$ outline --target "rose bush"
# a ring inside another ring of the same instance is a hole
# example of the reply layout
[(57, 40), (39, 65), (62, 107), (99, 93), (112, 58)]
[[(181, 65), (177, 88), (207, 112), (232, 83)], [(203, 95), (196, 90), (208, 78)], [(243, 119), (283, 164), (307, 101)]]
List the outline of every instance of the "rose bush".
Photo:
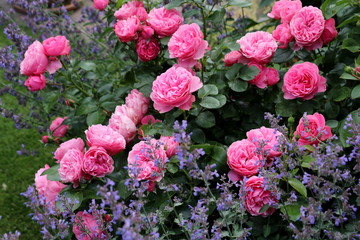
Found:
[[(22, 35), (12, 22), (3, 32), (16, 44), (1, 50), (0, 62), (8, 79), (19, 86), (10, 91), (3, 88), (1, 92), (8, 92), (22, 100), (26, 97), (34, 119), (28, 122), (26, 116), (15, 115), (5, 107), (1, 109), (3, 116), (11, 116), (17, 123), (40, 124), (39, 131), (45, 132), (42, 141), (46, 150), (55, 149), (53, 162), (37, 173), (37, 183), (24, 194), (40, 225), (45, 239), (71, 238), (113, 239), (117, 238), (148, 239), (356, 239), (359, 225), (358, 207), (359, 197), (359, 102), (359, 35), (356, 28), (359, 5), (353, 1), (326, 1), (321, 5), (307, 6), (307, 2), (283, 0), (275, 2), (267, 18), (249, 19), (236, 10), (235, 16), (231, 10), (251, 6), (251, 1), (203, 1), (193, 0), (164, 3), (159, 1), (103, 1), (105, 7), (88, 8), (82, 12), (90, 18), (87, 22), (72, 23), (66, 13), (45, 17), (45, 11), (31, 9), (27, 17), (34, 20), (28, 22), (37, 34), (38, 40)], [(45, 188), (49, 188), (50, 198), (46, 196)], [(21, 90), (23, 84), (29, 88)], [(24, 6), (34, 6), (32, 2)]]

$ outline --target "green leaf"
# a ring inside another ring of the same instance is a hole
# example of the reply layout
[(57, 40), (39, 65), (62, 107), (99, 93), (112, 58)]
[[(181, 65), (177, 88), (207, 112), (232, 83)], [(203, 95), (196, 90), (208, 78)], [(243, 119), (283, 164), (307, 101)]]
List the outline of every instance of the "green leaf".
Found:
[(220, 9), (213, 12), (208, 18), (208, 20), (213, 22), (216, 23), (220, 23), (223, 19), (225, 15), (226, 11), (225, 12), (225, 8), (220, 8)]
[(42, 101), (44, 106), (44, 111), (47, 113), (49, 113), (52, 108), (53, 108), (57, 101), (59, 97), (57, 92), (48, 92), (50, 93), (46, 93), (45, 97), (44, 95), (44, 100), (46, 101)]
[(96, 111), (98, 108), (97, 104), (93, 103), (84, 103), (80, 105), (77, 109), (75, 115), (79, 116), (80, 115), (88, 114)]
[(329, 92), (328, 97), (331, 99), (336, 102), (339, 102), (344, 100), (350, 97), (351, 91), (351, 89), (347, 87), (335, 87)]
[(186, 11), (182, 14), (184, 18), (188, 18), (193, 16), (199, 13), (198, 9), (191, 9), (193, 10)]
[(234, 80), (229, 82), (229, 86), (233, 91), (238, 92), (242, 92), (246, 91), (248, 87), (248, 83), (245, 81), (238, 80)]
[(289, 178), (288, 181), (289, 184), (302, 195), (305, 197), (307, 197), (307, 192), (306, 188), (298, 179), (294, 178)]
[(229, 6), (234, 6), (242, 8), (250, 8), (248, 7), (252, 6), (252, 4), (250, 0), (229, 0), (228, 2)]
[(187, 1), (180, 0), (176, 0), (174, 1), (173, 1), (169, 3), (166, 5), (165, 6), (166, 9), (172, 9), (177, 7), (181, 5), (181, 4), (186, 2)]
[(292, 49), (289, 48), (283, 49), (278, 48), (275, 53), (272, 59), (272, 62), (277, 63), (282, 63), (290, 61), (293, 57), (294, 57), (295, 53)]
[(327, 120), (326, 122), (326, 126), (328, 126), (333, 129), (336, 128), (337, 128), (337, 127), (339, 123), (337, 120)]
[(356, 86), (352, 89), (351, 94), (351, 98), (354, 99), (360, 98), (360, 84)]
[(199, 143), (204, 143), (206, 140), (205, 134), (202, 130), (197, 128), (192, 131), (192, 133), (191, 137), (194, 142)]
[(271, 228), (270, 225), (264, 225), (263, 228), (263, 234), (265, 238), (269, 236), (271, 232)]
[(352, 80), (358, 80), (356, 81), (360, 80), (358, 79), (352, 75), (348, 73), (344, 72), (346, 73), (343, 73), (340, 77), (341, 79)]
[(301, 216), (300, 209), (302, 205), (298, 203), (291, 205), (282, 206), (281, 209), (280, 209), (283, 214), (288, 215), (291, 221), (295, 221)]
[(47, 179), (51, 181), (61, 181), (61, 179), (59, 175), (58, 170), (60, 167), (60, 165), (59, 164), (55, 165), (44, 171), (43, 172), (40, 176), (47, 175)]
[(92, 71), (96, 70), (96, 66), (97, 66), (94, 62), (88, 61), (83, 61), (79, 63), (79, 67), (87, 71)]
[(314, 158), (309, 155), (305, 155), (302, 159), (302, 162), (301, 166), (303, 167), (310, 168), (311, 166), (311, 164), (309, 163), (316, 161)]
[(337, 117), (339, 113), (340, 109), (340, 107), (334, 102), (328, 101), (330, 102), (326, 102), (325, 107), (325, 111), (328, 117), (333, 118)]
[(214, 126), (215, 126), (216, 123), (214, 114), (208, 111), (206, 111), (201, 113), (200, 113), (198, 117), (196, 119), (196, 123), (201, 127), (206, 128), (210, 128)]
[(332, 17), (333, 16), (347, 5), (349, 4), (347, 0), (346, 1), (332, 0), (326, 0), (320, 7), (324, 15), (325, 19), (328, 19)]
[(249, 81), (253, 79), (258, 75), (260, 71), (257, 67), (253, 66), (249, 66), (251, 67), (244, 65), (243, 64), (239, 72), (239, 77), (244, 80), (247, 81)]
[(213, 97), (204, 97), (200, 103), (201, 106), (209, 109), (215, 109), (220, 107), (221, 105), (220, 101), (217, 99)]
[(229, 80), (231, 81), (234, 80), (239, 72), (240, 68), (241, 68), (242, 64), (235, 64), (225, 73), (225, 77)]
[(216, 95), (215, 98), (220, 102), (220, 106), (217, 108), (220, 108), (226, 104), (227, 99), (225, 95), (219, 94), (220, 95)]
[(177, 165), (173, 163), (169, 163), (166, 168), (169, 172), (174, 174), (174, 173), (178, 172), (179, 169)]
[(203, 86), (198, 92), (198, 96), (199, 98), (203, 98), (209, 95), (217, 95), (219, 91), (216, 85), (212, 84), (206, 84), (208, 85), (203, 85)]
[(226, 163), (227, 155), (227, 151), (223, 148), (225, 147), (215, 146), (214, 146), (212, 150), (211, 157), (216, 161), (218, 166), (223, 164)]
[(116, 9), (118, 9), (122, 6), (123, 2), (123, 0), (118, 0), (116, 4)]
[(266, 205), (263, 205), (261, 209), (260, 208), (259, 213), (263, 213), (267, 211), (270, 207), (268, 204), (264, 204)]
[(167, 45), (170, 39), (170, 37), (165, 37), (160, 39), (161, 44), (166, 45)]
[(105, 121), (106, 115), (102, 110), (97, 110), (99, 111), (96, 111), (87, 115), (87, 117), (86, 121), (88, 126), (95, 125), (95, 124), (99, 124), (103, 123), (104, 119)]
[(359, 42), (351, 38), (348, 38), (344, 40), (341, 48), (344, 49), (346, 49), (354, 53), (359, 52), (360, 48)]
[(120, 198), (124, 199), (128, 198), (131, 194), (132, 192), (128, 190), (128, 188), (125, 184), (126, 180), (121, 180), (123, 181), (120, 181), (117, 187), (117, 189), (119, 192), (119, 194)]
[(296, 108), (296, 103), (292, 101), (287, 101), (283, 102), (280, 102), (275, 105), (275, 110), (276, 114), (278, 114), (283, 117), (289, 117), (295, 114), (296, 112), (297, 106)]
[(61, 196), (65, 197), (65, 199), (67, 199), (66, 203), (62, 202), (56, 202), (55, 205), (58, 208), (62, 211), (64, 211), (66, 208), (67, 207), (62, 204), (70, 204), (72, 212), (79, 208), (83, 200), (83, 193), (78, 191), (73, 191), (73, 189), (69, 189), (65, 191), (60, 193)]
[(337, 26), (337, 28), (340, 28), (347, 24), (351, 23), (352, 22), (359, 21), (360, 19), (360, 14), (356, 14), (352, 16), (343, 21), (342, 23)]
[(101, 102), (101, 107), (102, 107), (107, 111), (114, 111), (114, 110), (118, 104), (119, 103), (113, 102), (103, 102), (102, 104)]

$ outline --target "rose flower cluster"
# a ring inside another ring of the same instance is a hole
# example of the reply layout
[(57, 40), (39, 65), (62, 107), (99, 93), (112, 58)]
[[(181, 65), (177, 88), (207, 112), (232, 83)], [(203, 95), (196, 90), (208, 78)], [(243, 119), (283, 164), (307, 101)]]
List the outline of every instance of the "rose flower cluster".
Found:
[(283, 136), (280, 132), (274, 129), (263, 127), (247, 132), (247, 139), (237, 141), (231, 144), (227, 152), (228, 161), (227, 162), (230, 169), (228, 176), (233, 181), (245, 180), (245, 187), (247, 191), (247, 195), (245, 197), (245, 206), (251, 215), (256, 215), (267, 216), (274, 213), (275, 209), (270, 207), (264, 212), (260, 214), (260, 210), (265, 204), (269, 204), (272, 202), (276, 202), (276, 199), (270, 191), (265, 190), (264, 181), (262, 177), (254, 176), (259, 173), (260, 168), (271, 166), (275, 157), (279, 157), (282, 154), (279, 150), (278, 138)]
[(140, 60), (144, 62), (152, 60), (156, 58), (160, 51), (159, 39), (165, 37), (172, 36), (178, 29), (184, 20), (182, 14), (175, 9), (157, 8), (152, 9), (148, 14), (142, 1), (131, 1), (130, 2), (123, 4), (120, 9), (116, 11), (114, 15), (118, 20), (114, 26), (115, 33), (121, 42), (125, 42), (136, 41), (136, 51)]
[(62, 65), (60, 61), (57, 57), (63, 55), (69, 55), (71, 50), (69, 41), (63, 36), (58, 36), (54, 37), (51, 37), (45, 40), (44, 40), (42, 44), (38, 41), (36, 41), (30, 45), (25, 53), (24, 59), (20, 65), (20, 73), (24, 75), (28, 76), (28, 78), (23, 85), (27, 86), (30, 91), (38, 91), (44, 88), (46, 84), (46, 80), (44, 75), (45, 71), (51, 74), (55, 73)]
[(318, 8), (311, 6), (302, 7), (302, 2), (299, 0), (280, 0), (274, 4), (272, 11), (267, 15), (271, 18), (277, 19), (281, 21), (281, 24), (276, 27), (272, 34), (273, 36), (279, 44), (279, 48), (286, 48), (290, 42), (294, 41), (294, 50), (298, 50), (302, 48), (309, 50), (315, 50), (330, 42), (336, 37), (338, 33), (335, 26), (335, 20), (332, 18), (325, 20), (321, 10)]

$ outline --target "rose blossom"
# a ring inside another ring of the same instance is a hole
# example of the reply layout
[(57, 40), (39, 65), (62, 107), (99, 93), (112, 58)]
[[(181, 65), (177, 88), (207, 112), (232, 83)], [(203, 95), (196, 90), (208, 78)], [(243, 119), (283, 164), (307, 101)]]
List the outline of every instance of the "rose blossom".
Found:
[(74, 219), (74, 224), (72, 230), (75, 235), (76, 238), (80, 240), (94, 240), (92, 239), (103, 240), (108, 239), (107, 234), (106, 232), (102, 230), (102, 226), (99, 226), (99, 219), (95, 218), (92, 214), (81, 211), (76, 214), (76, 215)]
[(203, 84), (197, 76), (193, 76), (189, 71), (184, 68), (180, 67), (175, 67), (173, 66), (164, 73), (157, 77), (153, 83), (152, 90), (150, 97), (154, 102), (154, 108), (161, 113), (169, 112), (172, 108), (177, 107), (184, 110), (189, 110), (195, 100), (195, 96), (191, 94), (201, 88)]
[(275, 2), (275, 4), (274, 4), (271, 12), (267, 14), (269, 18), (280, 19), (282, 23), (289, 23), (296, 12), (302, 8), (302, 2), (299, 0), (282, 0)]
[(325, 25), (324, 30), (321, 36), (321, 38), (323, 42), (323, 44), (327, 44), (333, 40), (333, 39), (337, 37), (338, 33), (335, 26), (335, 20), (332, 18), (329, 19), (325, 21)]
[(254, 32), (248, 33), (237, 41), (240, 45), (240, 50), (243, 55), (251, 61), (261, 64), (269, 63), (277, 48), (277, 44), (275, 40), (271, 34), (267, 32), (261, 31)]
[(68, 118), (67, 117), (61, 118), (62, 117), (57, 117), (57, 118), (53, 120), (49, 128), (52, 133), (53, 136), (56, 137), (60, 137), (58, 138), (64, 137), (66, 133), (69, 128), (69, 126), (67, 125), (62, 125), (63, 121)]
[(57, 149), (54, 154), (54, 158), (59, 161), (56, 162), (59, 163), (67, 151), (71, 149), (76, 149), (82, 152), (84, 152), (84, 143), (82, 139), (80, 138), (75, 138), (71, 139), (62, 143)]
[(52, 56), (69, 55), (71, 50), (70, 46), (70, 42), (67, 40), (65, 36), (58, 36), (54, 37), (51, 37), (43, 41), (44, 53), (48, 56)]
[(43, 138), (41, 139), (42, 143), (46, 144), (47, 142), (48, 144), (49, 138), (50, 137), (45, 135), (41, 137)]
[(309, 6), (303, 8), (297, 12), (295, 14), (290, 23), (290, 30), (296, 41), (296, 45), (299, 47), (305, 47), (309, 50), (313, 50), (322, 46), (321, 36), (325, 26), (325, 20), (322, 13), (320, 9), (315, 7)]
[(127, 107), (133, 110), (137, 117), (133, 118), (135, 124), (137, 124), (143, 116), (147, 113), (150, 100), (149, 98), (144, 96), (144, 94), (140, 92), (136, 89), (133, 89), (128, 95), (125, 99), (125, 103)]
[(24, 85), (27, 87), (29, 91), (38, 91), (43, 89), (46, 85), (46, 80), (43, 74), (38, 75), (31, 76), (25, 81)]
[(55, 73), (56, 71), (62, 67), (61, 61), (59, 61), (59, 60), (55, 58), (56, 59), (51, 59), (50, 57), (48, 65), (46, 69), (46, 71), (50, 73), (51, 74)]
[(158, 55), (160, 51), (160, 48), (159, 43), (155, 38), (145, 39), (140, 38), (137, 42), (136, 45), (136, 51), (138, 56), (140, 60), (144, 62), (149, 61), (155, 59)]
[(295, 132), (294, 133), (294, 138), (299, 138), (297, 142), (299, 146), (308, 145), (317, 145), (320, 141), (324, 141), (329, 138), (333, 136), (330, 127), (325, 125), (325, 119), (323, 115), (318, 113), (314, 113), (313, 115), (308, 115), (305, 117), (301, 118)]
[(293, 39), (294, 38), (292, 34), (291, 33), (289, 24), (285, 23), (278, 25), (274, 31), (273, 30), (272, 35), (274, 38), (279, 44), (278, 48), (286, 48), (288, 45)]
[(262, 177), (252, 176), (246, 181), (245, 185), (246, 191), (247, 189), (247, 194), (245, 197), (245, 206), (249, 213), (254, 216), (268, 216), (273, 214), (276, 210), (275, 208), (269, 207), (265, 212), (261, 213), (260, 212), (261, 209), (264, 205), (273, 203), (277, 201), (275, 196), (273, 196), (271, 192), (267, 190), (265, 190), (264, 183), (264, 178)]
[(122, 5), (120, 9), (115, 12), (114, 15), (117, 19), (121, 20), (125, 20), (133, 16), (135, 16), (141, 21), (145, 21), (148, 17), (146, 10), (145, 10), (143, 2), (139, 1), (131, 1)]
[(229, 67), (237, 63), (241, 63), (245, 64), (249, 62), (249, 60), (245, 57), (243, 55), (240, 51), (231, 51), (231, 52), (227, 54), (224, 56), (224, 60), (225, 66)]
[(155, 117), (151, 115), (147, 115), (143, 117), (140, 122), (141, 122), (141, 125), (150, 124), (150, 125), (155, 123), (158, 122), (162, 122), (161, 120), (153, 118)]
[(254, 62), (252, 62), (247, 65), (249, 66), (254, 66), (260, 70), (259, 74), (255, 76), (252, 80), (248, 82), (250, 84), (255, 85), (260, 88), (265, 88), (265, 87), (274, 85), (280, 80), (278, 71), (275, 69), (266, 67)]
[(148, 26), (143, 26), (141, 32), (141, 36), (142, 38), (147, 39), (151, 38), (154, 34), (154, 29), (152, 27)]
[(164, 148), (166, 151), (167, 157), (170, 158), (175, 155), (178, 151), (179, 144), (175, 139), (173, 136), (161, 136), (159, 140), (160, 142), (164, 143)]
[(258, 173), (259, 169), (262, 164), (261, 160), (262, 160), (261, 156), (257, 154), (257, 148), (255, 144), (247, 139), (240, 140), (242, 141), (237, 141), (231, 144), (227, 152), (228, 162), (229, 168), (235, 172), (239, 175), (249, 177)]
[(272, 159), (281, 155), (282, 153), (279, 151), (277, 151), (279, 148), (278, 138), (283, 135), (280, 132), (275, 129), (263, 127), (262, 127), (258, 129), (254, 129), (247, 132), (246, 135), (249, 141), (253, 142), (257, 147), (262, 149), (267, 157), (268, 159)]
[(140, 28), (140, 23), (139, 19), (135, 16), (132, 16), (125, 20), (120, 20), (115, 23), (114, 28), (115, 33), (122, 42), (128, 42), (134, 40), (136, 37), (137, 39), (137, 32)]
[(196, 61), (200, 59), (204, 56), (205, 52), (208, 47), (208, 42), (205, 40), (203, 40), (204, 36), (199, 27), (195, 22), (191, 24), (185, 24), (180, 26), (177, 31), (173, 34), (168, 43), (168, 47), (170, 55), (170, 58), (178, 58), (178, 62), (180, 66), (185, 67), (190, 67), (195, 65)]
[(135, 137), (137, 130), (135, 123), (127, 116), (125, 115), (118, 115), (114, 113), (111, 117), (109, 121), (109, 127), (116, 131), (123, 136), (127, 143), (129, 142)]
[(60, 167), (58, 171), (60, 177), (63, 182), (69, 182), (74, 183), (74, 187), (78, 186), (81, 179), (84, 175), (83, 170), (82, 172), (84, 154), (83, 156), (83, 152), (77, 149), (69, 149), (62, 158), (60, 162)]
[(291, 67), (286, 73), (284, 77), (284, 83), (282, 89), (284, 93), (284, 99), (290, 99), (301, 98), (305, 100), (308, 100), (314, 97), (316, 93), (321, 92), (326, 92), (326, 79), (319, 75), (319, 70), (317, 65), (313, 63), (307, 62), (297, 64)]
[(25, 57), (23, 61), (21, 62), (20, 66), (20, 70), (21, 74), (29, 76), (32, 75), (39, 75), (44, 73), (48, 64), (48, 58), (45, 54), (43, 45), (38, 41), (35, 41), (30, 45), (25, 53)]
[(47, 175), (40, 176), (46, 170), (50, 168), (49, 165), (45, 164), (44, 168), (39, 169), (37, 173), (35, 175), (35, 183), (36, 189), (40, 195), (44, 196), (47, 203), (54, 205), (55, 203), (56, 198), (61, 190), (67, 186), (57, 181), (51, 181), (47, 179)]
[(83, 171), (88, 174), (92, 176), (99, 177), (103, 177), (108, 174), (112, 173), (114, 169), (114, 162), (112, 158), (107, 154), (106, 150), (102, 147), (93, 146), (85, 153), (83, 163)]
[(141, 180), (160, 181), (164, 175), (163, 171), (165, 170), (164, 165), (167, 158), (166, 153), (161, 143), (154, 139), (150, 139), (152, 140), (148, 142), (142, 141), (134, 145), (132, 149), (128, 155), (128, 162), (129, 176), (136, 179)]
[(160, 7), (162, 8), (155, 8), (150, 11), (147, 22), (154, 30), (159, 36), (160, 37), (171, 36), (179, 27), (183, 22), (184, 21), (183, 17), (181, 13), (175, 9), (167, 9), (164, 7)]
[(104, 10), (105, 10), (105, 9), (109, 3), (109, 0), (94, 0), (93, 7), (101, 11)]
[(90, 147), (94, 146), (103, 147), (108, 153), (111, 156), (123, 151), (126, 147), (126, 143), (124, 137), (119, 133), (111, 128), (110, 127), (99, 124), (95, 125), (93, 125), (88, 128), (85, 132), (86, 137), (87, 141), (87, 145)]

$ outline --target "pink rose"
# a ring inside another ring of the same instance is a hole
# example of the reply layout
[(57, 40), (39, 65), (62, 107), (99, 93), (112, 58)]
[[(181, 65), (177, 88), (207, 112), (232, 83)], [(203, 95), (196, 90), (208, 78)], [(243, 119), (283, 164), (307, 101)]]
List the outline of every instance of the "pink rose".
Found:
[(276, 210), (275, 208), (269, 207), (265, 212), (261, 213), (260, 212), (261, 208), (266, 204), (271, 205), (272, 203), (276, 203), (277, 201), (276, 197), (269, 191), (265, 189), (264, 183), (264, 179), (261, 177), (253, 176), (247, 180), (245, 184), (245, 187), (247, 191), (247, 195), (245, 197), (245, 206), (249, 213), (254, 216), (268, 216), (273, 214)]
[(60, 167), (58, 171), (59, 174), (62, 181), (67, 183), (68, 182), (74, 183), (74, 187), (80, 186), (79, 185), (80, 181), (84, 174), (82, 170), (83, 166), (84, 157), (83, 152), (77, 149), (69, 149), (62, 158), (60, 162)]
[(138, 56), (140, 60), (144, 62), (149, 61), (155, 59), (158, 55), (160, 51), (160, 48), (159, 43), (155, 38), (145, 39), (141, 38), (137, 41), (136, 46), (136, 51)]
[(70, 46), (70, 42), (67, 40), (65, 36), (58, 36), (54, 37), (51, 37), (43, 41), (44, 53), (48, 56), (52, 56), (69, 55), (71, 50)]
[(314, 97), (316, 93), (321, 92), (326, 92), (326, 79), (319, 75), (319, 70), (316, 64), (308, 62), (303, 63), (297, 64), (291, 67), (286, 73), (284, 77), (284, 83), (282, 89), (284, 93), (284, 98), (289, 99), (302, 98), (300, 99), (308, 100)]
[(249, 66), (254, 66), (260, 70), (259, 74), (255, 76), (252, 80), (247, 83), (254, 85), (255, 85), (260, 88), (263, 88), (274, 85), (280, 80), (279, 74), (277, 70), (273, 68), (268, 68), (257, 63), (253, 62), (252, 62), (247, 65)]
[(321, 36), (321, 38), (323, 42), (323, 44), (327, 44), (333, 40), (333, 39), (337, 37), (338, 33), (335, 26), (335, 20), (332, 18), (329, 19), (325, 21), (325, 25), (324, 30)]
[(80, 138), (74, 138), (62, 143), (57, 149), (54, 154), (54, 158), (59, 161), (55, 161), (58, 163), (59, 163), (67, 151), (71, 149), (76, 149), (82, 152), (84, 152), (84, 143), (82, 139)]
[(103, 225), (103, 222), (99, 215), (99, 219), (95, 218), (92, 214), (81, 211), (76, 214), (76, 215), (74, 219), (74, 224), (72, 229), (74, 234), (75, 234), (76, 239), (81, 240), (92, 240), (96, 239), (99, 240), (103, 240), (108, 239), (106, 231), (105, 231), (103, 226), (100, 226), (99, 225), (100, 222)]
[(160, 112), (160, 113), (164, 113), (169, 111), (175, 107), (185, 110), (189, 110), (195, 100), (195, 96), (191, 94), (201, 88), (203, 84), (197, 76), (193, 76), (189, 71), (184, 68), (180, 67), (175, 67), (173, 66), (164, 73), (157, 77), (153, 83), (152, 90), (150, 97), (154, 102), (154, 108)]
[(128, 42), (133, 40), (137, 38), (137, 32), (140, 28), (140, 22), (139, 20), (136, 16), (132, 16), (125, 20), (120, 20), (115, 23), (114, 28), (115, 33), (122, 42)]
[(141, 125), (150, 124), (150, 125), (155, 123), (157, 122), (161, 122), (161, 120), (156, 119), (151, 115), (148, 115), (144, 116), (141, 120)]
[(205, 52), (208, 47), (208, 42), (205, 40), (203, 40), (204, 36), (199, 27), (195, 22), (191, 24), (185, 24), (180, 26), (177, 31), (173, 34), (168, 43), (168, 47), (170, 55), (170, 58), (178, 58), (178, 62), (180, 66), (185, 67), (190, 67), (195, 65), (196, 61), (200, 59), (204, 56)]
[(51, 74), (55, 73), (56, 71), (62, 67), (62, 65), (60, 61), (55, 58), (56, 59), (49, 59), (49, 62), (47, 67), (46, 70), (48, 72)]
[(159, 140), (160, 142), (164, 143), (164, 148), (166, 151), (167, 157), (170, 158), (175, 155), (178, 151), (179, 144), (175, 139), (173, 136), (161, 136)]
[(41, 140), (43, 144), (44, 142), (44, 144), (48, 143), (49, 140), (49, 136), (45, 136), (47, 135), (41, 137), (43, 138)]
[(175, 9), (167, 9), (164, 7), (160, 7), (162, 8), (155, 8), (150, 11), (147, 22), (155, 31), (159, 36), (160, 37), (171, 36), (182, 24), (184, 20), (184, 19), (181, 13)]
[(151, 38), (154, 34), (154, 29), (152, 27), (148, 26), (143, 26), (141, 32), (141, 38), (146, 39), (147, 39)]
[(280, 19), (282, 23), (289, 23), (296, 12), (302, 8), (302, 2), (299, 0), (282, 0), (275, 2), (271, 12), (267, 14), (269, 18)]
[(293, 40), (293, 36), (291, 33), (289, 24), (285, 23), (278, 25), (274, 31), (273, 30), (272, 35), (274, 38), (279, 44), (278, 48), (286, 48), (291, 41)]
[(259, 148), (264, 152), (264, 154), (270, 162), (266, 162), (270, 165), (272, 164), (272, 160), (274, 157), (278, 157), (283, 153), (279, 151), (279, 145), (278, 138), (282, 136), (283, 136), (280, 132), (275, 129), (263, 127), (260, 128), (251, 130), (246, 133), (248, 140), (252, 142)]
[(294, 138), (299, 138), (297, 142), (299, 146), (308, 145), (318, 145), (319, 141), (324, 141), (333, 136), (330, 127), (325, 125), (325, 119), (323, 115), (318, 113), (314, 113), (313, 115), (308, 115), (305, 117), (301, 118), (295, 132), (294, 133)]
[(249, 62), (249, 60), (245, 57), (243, 55), (240, 51), (231, 51), (231, 52), (225, 55), (224, 58), (225, 66), (229, 67), (237, 63), (241, 63), (245, 64)]
[(30, 45), (25, 53), (25, 57), (23, 61), (21, 62), (20, 66), (20, 70), (21, 74), (28, 76), (33, 75), (38, 75), (43, 74), (46, 70), (48, 63), (48, 58), (45, 54), (43, 45), (38, 41), (36, 41)]
[(123, 136), (127, 143), (128, 143), (135, 137), (137, 130), (135, 123), (127, 116), (125, 115), (118, 115), (114, 113), (111, 117), (109, 121), (109, 127), (116, 131)]
[(104, 125), (96, 124), (98, 125), (93, 125), (88, 128), (85, 132), (86, 137), (87, 141), (87, 145), (90, 147), (94, 146), (103, 147), (108, 153), (111, 156), (121, 152), (125, 149), (126, 145), (126, 142), (124, 138), (121, 134), (109, 127)]
[(290, 30), (296, 41), (296, 47), (305, 47), (309, 50), (313, 50), (322, 46), (321, 36), (323, 32), (325, 25), (325, 20), (322, 13), (320, 9), (315, 7), (309, 6), (307, 7), (303, 7), (302, 9), (295, 13), (290, 23)]
[(133, 120), (135, 124), (138, 124), (139, 122), (147, 112), (150, 101), (150, 99), (144, 96), (145, 95), (137, 90), (138, 89), (133, 89), (128, 95), (125, 99), (125, 102), (126, 106), (134, 111), (136, 117), (132, 117), (132, 121)]
[(275, 40), (271, 34), (267, 32), (261, 31), (254, 32), (248, 33), (237, 41), (240, 45), (240, 50), (243, 55), (250, 60), (261, 64), (269, 63), (277, 48), (277, 44)]
[(67, 186), (57, 181), (51, 181), (47, 179), (47, 175), (40, 176), (46, 170), (50, 168), (49, 165), (45, 164), (44, 168), (39, 169), (37, 173), (35, 175), (35, 185), (39, 195), (41, 195), (45, 197), (46, 203), (48, 203), (53, 206), (55, 203), (56, 198), (60, 192), (60, 191)]
[(135, 16), (141, 21), (145, 21), (148, 17), (146, 10), (145, 10), (143, 2), (139, 1), (131, 1), (122, 5), (120, 9), (116, 11), (114, 15), (117, 19), (121, 20), (125, 20), (133, 16)]
[(164, 174), (165, 167), (165, 163), (167, 159), (165, 150), (163, 149), (163, 145), (153, 138), (150, 142), (142, 141), (134, 145), (128, 156), (128, 162), (129, 176), (136, 179), (141, 180), (160, 181)]
[(94, 0), (93, 7), (101, 11), (104, 10), (105, 10), (105, 9), (109, 3), (109, 0)]
[(25, 81), (24, 85), (27, 87), (29, 91), (38, 91), (43, 89), (46, 85), (46, 80), (43, 74), (38, 75), (31, 76)]
[(83, 171), (87, 174), (97, 177), (103, 177), (108, 174), (112, 173), (114, 169), (114, 162), (112, 158), (107, 154), (106, 150), (102, 147), (93, 146), (85, 153), (83, 163)]
[(50, 126), (50, 131), (51, 131), (53, 136), (56, 137), (60, 137), (58, 138), (64, 137), (66, 133), (70, 126), (66, 125), (62, 125), (62, 122), (68, 117), (60, 118), (62, 117), (57, 117), (57, 118), (53, 120)]
[(249, 177), (254, 175), (258, 173), (259, 169), (262, 165), (262, 157), (257, 153), (257, 148), (255, 144), (247, 139), (243, 139), (243, 140), (232, 143), (229, 148), (227, 152), (228, 162), (229, 168), (235, 172), (239, 175)]

